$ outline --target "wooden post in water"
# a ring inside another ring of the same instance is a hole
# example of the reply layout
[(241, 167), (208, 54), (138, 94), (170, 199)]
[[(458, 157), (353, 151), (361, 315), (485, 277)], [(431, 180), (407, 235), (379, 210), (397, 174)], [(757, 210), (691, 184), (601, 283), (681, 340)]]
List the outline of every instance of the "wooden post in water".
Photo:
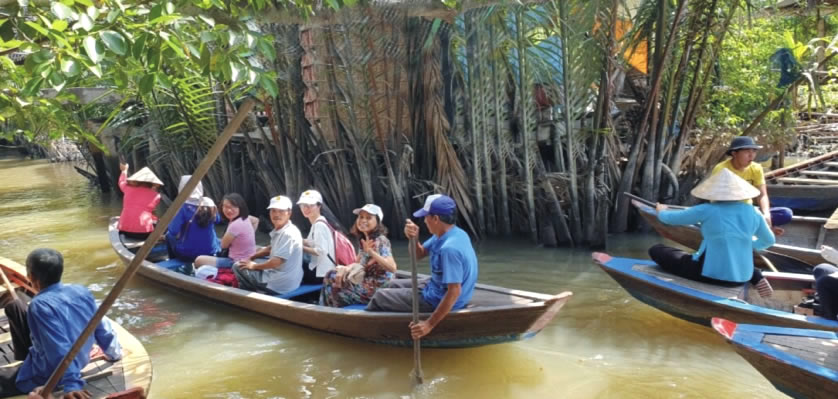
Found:
[(53, 373), (42, 391), (44, 397), (55, 389), (58, 382), (84, 343), (88, 339), (127, 284), (136, 272), (153, 247), (166, 230), (169, 224), (185, 201), (216, 160), (232, 136), (256, 103), (251, 98), (241, 106), (233, 119), (217, 139), (215, 143), (193, 173), (191, 177), (158, 223), (154, 230), (146, 240), (115, 285), (98, 308), (96, 312), (79, 337)]

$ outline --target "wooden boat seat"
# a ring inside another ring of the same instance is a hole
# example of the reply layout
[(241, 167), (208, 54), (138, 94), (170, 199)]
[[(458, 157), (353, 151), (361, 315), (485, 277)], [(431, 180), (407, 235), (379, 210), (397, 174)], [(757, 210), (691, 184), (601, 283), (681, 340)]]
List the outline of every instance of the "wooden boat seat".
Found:
[(833, 177), (834, 178), (838, 177), (838, 172), (826, 171), (825, 171), (804, 170), (800, 173), (803, 174), (813, 176), (829, 177)]
[(176, 271), (182, 266), (184, 266), (187, 262), (177, 259), (169, 259), (164, 261), (158, 262), (156, 264), (157, 266), (162, 267), (169, 270)]
[(781, 177), (777, 179), (780, 183), (799, 184), (825, 185), (838, 185), (838, 180), (818, 179), (797, 178), (787, 177)]

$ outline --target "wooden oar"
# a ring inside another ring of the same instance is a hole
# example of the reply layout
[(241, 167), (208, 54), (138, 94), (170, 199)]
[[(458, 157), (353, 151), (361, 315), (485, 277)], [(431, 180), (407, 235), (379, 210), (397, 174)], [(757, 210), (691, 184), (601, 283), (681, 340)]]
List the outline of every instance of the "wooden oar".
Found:
[(99, 324), (116, 299), (139, 268), (154, 246), (163, 235), (171, 221), (194, 189), (216, 160), (226, 145), (256, 103), (250, 98), (239, 108), (237, 113), (217, 139), (215, 143), (195, 170), (189, 180), (164, 214), (153, 231), (127, 267), (125, 271), (98, 308), (94, 315), (45, 385), (42, 392), (47, 393), (53, 392), (58, 382), (85, 342)]
[(764, 256), (758, 252), (754, 250), (754, 254), (758, 256), (772, 272), (778, 272), (778, 270), (769, 259)]
[(11, 296), (13, 300), (17, 300), (18, 298), (14, 288), (5, 273), (4, 267), (0, 267), (0, 275), (2, 278), (4, 286), (5, 286), (10, 293)]
[[(412, 307), (413, 324), (418, 323), (418, 316), (419, 310), (418, 305), (419, 297), (417, 267), (417, 253), (416, 249), (417, 245), (417, 239), (414, 237), (409, 240), (409, 251), (411, 263), (412, 292), (413, 296)], [(423, 384), (423, 373), (421, 367), (420, 351), (421, 345), (420, 339), (413, 339), (414, 349), (414, 366), (410, 375), (414, 386)]]

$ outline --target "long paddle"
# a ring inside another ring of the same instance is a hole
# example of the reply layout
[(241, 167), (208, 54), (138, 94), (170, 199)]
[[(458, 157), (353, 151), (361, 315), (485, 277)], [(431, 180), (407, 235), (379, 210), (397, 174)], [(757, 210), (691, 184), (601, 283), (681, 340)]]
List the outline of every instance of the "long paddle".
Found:
[(167, 210), (145, 242), (136, 254), (120, 278), (103, 301), (92, 318), (51, 376), (42, 391), (42, 396), (52, 392), (70, 364), (83, 345), (90, 336), (150, 252), (152, 248), (163, 235), (171, 221), (199, 182), (205, 175), (256, 103), (252, 99), (248, 99), (239, 109), (237, 113), (217, 139), (215, 143), (195, 170), (189, 180)]
[[(413, 296), (412, 305), (412, 312), (413, 324), (418, 323), (418, 302), (419, 298), (418, 287), (417, 262), (417, 253), (416, 249), (417, 245), (417, 240), (415, 237), (409, 239), (409, 251), (411, 263), (412, 292)], [(414, 367), (410, 374), (414, 386), (423, 384), (423, 373), (421, 367), (420, 351), (421, 343), (420, 339), (413, 339), (414, 349)]]
[(4, 285), (10, 293), (11, 297), (13, 300), (17, 300), (18, 298), (14, 288), (5, 273), (4, 269), (0, 266), (0, 276), (2, 276), (3, 283)]

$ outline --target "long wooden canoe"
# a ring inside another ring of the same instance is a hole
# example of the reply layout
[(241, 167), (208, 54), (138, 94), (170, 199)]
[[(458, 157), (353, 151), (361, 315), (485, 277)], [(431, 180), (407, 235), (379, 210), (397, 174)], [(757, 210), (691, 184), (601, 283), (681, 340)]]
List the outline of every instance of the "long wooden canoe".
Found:
[(732, 344), (737, 353), (747, 361), (764, 376), (780, 391), (794, 398), (825, 399), (838, 397), (838, 333), (825, 331), (787, 328), (771, 326), (739, 324), (720, 318), (714, 318), (712, 322), (714, 328)]
[[(82, 371), (82, 375), (86, 382), (84, 389), (91, 393), (93, 399), (105, 398), (110, 395), (119, 394), (118, 398), (141, 398), (140, 393), (149, 394), (152, 378), (152, 366), (150, 358), (140, 341), (118, 324), (112, 321), (112, 325), (123, 351), (123, 358), (113, 363), (101, 357), (93, 358), (87, 366)], [(0, 266), (18, 292), (24, 292), (28, 295), (35, 295), (26, 276), (25, 267), (9, 259), (0, 257)], [(9, 323), (1, 307), (0, 309), (0, 367), (20, 363), (14, 360), (14, 352), (9, 331)], [(6, 287), (0, 287), (0, 296), (5, 296), (7, 292)], [(60, 398), (60, 392), (53, 395)], [(17, 396), (14, 398), (25, 398), (25, 396)]]
[[(140, 275), (171, 288), (201, 297), (235, 306), (281, 320), (322, 331), (377, 343), (401, 346), (413, 346), (408, 327), (412, 319), (411, 313), (383, 312), (374, 312), (353, 308), (335, 308), (317, 305), (312, 295), (317, 296), (317, 291), (297, 296), (292, 295), (273, 296), (220, 285), (174, 271), (171, 263), (144, 261), (138, 271)], [(451, 312), (428, 336), (421, 339), (422, 346), (448, 348), (472, 347), (520, 340), (532, 337), (546, 326), (572, 296), (572, 292), (562, 292), (556, 295), (548, 295), (481, 284), (477, 284), (471, 303), (467, 308)], [(126, 264), (132, 260), (134, 255), (123, 242), (117, 229), (118, 217), (111, 219), (109, 230), (110, 241), (115, 252)], [(422, 319), (427, 318), (430, 314), (423, 314)]]
[(798, 210), (815, 211), (834, 211), (838, 205), (838, 150), (787, 167), (771, 171), (765, 174), (766, 186), (772, 206), (783, 206)]
[[(777, 242), (766, 250), (761, 252), (782, 271), (797, 272), (804, 272), (821, 263), (827, 262), (821, 255), (820, 246), (826, 244), (834, 247), (838, 246), (838, 230), (823, 227), (828, 219), (814, 217), (794, 216), (791, 222), (781, 227), (786, 231), (781, 235), (776, 237)], [(641, 198), (626, 193), (632, 200), (632, 204), (644, 219), (648, 223), (662, 236), (692, 249), (698, 249), (702, 239), (701, 231), (697, 225), (679, 226), (668, 225), (660, 222), (654, 209), (655, 204)], [(754, 261), (759, 265), (763, 265), (762, 260), (758, 256)], [(668, 206), (672, 209), (683, 209), (678, 206)]]
[(785, 327), (838, 331), (838, 322), (815, 316), (808, 316), (792, 313), (793, 307), (801, 302), (812, 285), (813, 275), (767, 272), (762, 273), (770, 282), (775, 291), (771, 298), (761, 298), (754, 287), (749, 284), (731, 287), (721, 286), (694, 281), (668, 273), (650, 260), (612, 257), (604, 253), (593, 253), (593, 260), (631, 295), (642, 302), (679, 318), (710, 327), (712, 317), (721, 317), (738, 323), (755, 324), (766, 324)]

